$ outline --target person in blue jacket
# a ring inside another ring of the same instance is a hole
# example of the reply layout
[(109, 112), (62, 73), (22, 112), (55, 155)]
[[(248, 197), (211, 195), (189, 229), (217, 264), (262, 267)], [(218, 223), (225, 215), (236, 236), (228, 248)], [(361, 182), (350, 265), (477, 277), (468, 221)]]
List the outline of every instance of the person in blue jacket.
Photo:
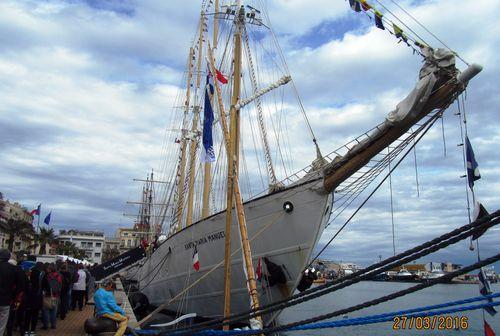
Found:
[(94, 302), (97, 316), (107, 318), (119, 323), (119, 327), (114, 336), (123, 336), (127, 328), (128, 320), (125, 313), (123, 309), (117, 305), (115, 298), (112, 292), (113, 286), (113, 282), (109, 279), (107, 279), (102, 282), (102, 287), (97, 290), (94, 295)]

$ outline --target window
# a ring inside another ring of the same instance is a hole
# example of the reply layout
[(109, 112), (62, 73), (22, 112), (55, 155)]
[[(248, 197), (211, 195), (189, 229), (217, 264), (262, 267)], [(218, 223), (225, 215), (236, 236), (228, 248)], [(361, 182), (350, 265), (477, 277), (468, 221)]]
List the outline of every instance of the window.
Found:
[(93, 242), (87, 242), (87, 246), (88, 248), (92, 248), (93, 246)]
[(84, 248), (86, 247), (86, 242), (81, 242), (81, 247)]
[(96, 257), (100, 257), (101, 254), (99, 253), (95, 253), (94, 256)]
[(101, 247), (101, 243), (97, 242), (96, 241), (95, 247)]
[(123, 233), (124, 236), (128, 236), (128, 233), (126, 232)]
[(129, 238), (127, 241), (127, 247), (131, 247), (131, 241)]

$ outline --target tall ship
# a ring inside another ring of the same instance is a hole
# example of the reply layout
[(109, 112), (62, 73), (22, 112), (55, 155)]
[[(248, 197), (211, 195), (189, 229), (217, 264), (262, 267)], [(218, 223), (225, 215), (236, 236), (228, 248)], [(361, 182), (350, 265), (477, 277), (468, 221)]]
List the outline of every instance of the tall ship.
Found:
[[(208, 318), (218, 318), (288, 298), (297, 289), (322, 234), (332, 216), (337, 216), (391, 164), (411, 149), (465, 89), (470, 79), (482, 69), (474, 64), (460, 72), (455, 65), (455, 54), (449, 50), (435, 49), (417, 41), (413, 45), (424, 60), (415, 88), (375, 127), (335, 150), (323, 153), (311, 126), (271, 24), (264, 1), (245, 2), (203, 1), (195, 37), (188, 51), (182, 89), (177, 96), (177, 101), (170, 114), (162, 154), (162, 166), (150, 180), (155, 184), (155, 200), (151, 199), (144, 230), (149, 230), (148, 241), (154, 245), (136, 271), (139, 290), (146, 295), (152, 305), (182, 314), (193, 313)], [(254, 322), (267, 326), (277, 318), (275, 313)], [(397, 38), (409, 44), (408, 37), (401, 31)], [(365, 12), (381, 20), (377, 13), (364, 7)], [(350, 1), (354, 6), (367, 5), (366, 1)], [(291, 128), (303, 130), (298, 134), (289, 134)], [(291, 142), (304, 145), (292, 147)]]

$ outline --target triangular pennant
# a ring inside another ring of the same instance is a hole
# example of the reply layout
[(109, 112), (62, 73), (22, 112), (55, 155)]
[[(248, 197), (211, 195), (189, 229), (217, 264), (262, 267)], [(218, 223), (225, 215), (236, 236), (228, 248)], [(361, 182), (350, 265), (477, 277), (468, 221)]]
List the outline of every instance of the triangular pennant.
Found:
[(360, 2), (359, 4), (358, 0), (349, 0), (350, 5), (351, 9), (352, 9), (356, 12), (360, 12), (361, 11)]
[(380, 29), (385, 30), (385, 29), (382, 18), (384, 16), (378, 10), (374, 10), (375, 16), (375, 23), (376, 27)]

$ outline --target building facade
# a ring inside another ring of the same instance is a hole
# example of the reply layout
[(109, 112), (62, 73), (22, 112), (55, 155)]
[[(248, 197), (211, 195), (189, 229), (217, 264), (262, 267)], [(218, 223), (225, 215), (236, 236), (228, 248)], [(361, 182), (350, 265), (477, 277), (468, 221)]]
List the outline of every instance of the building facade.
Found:
[(105, 240), (105, 249), (110, 250), (115, 250), (113, 249), (119, 250), (120, 248), (120, 242), (121, 242), (119, 238), (111, 237), (106, 237)]
[[(8, 248), (9, 234), (2, 229), (2, 225), (5, 225), (9, 219), (18, 219), (24, 221), (28, 223), (32, 223), (33, 217), (29, 213), (27, 209), (20, 204), (16, 202), (11, 202), (8, 200), (4, 199), (2, 193), (0, 193), (0, 248)], [(22, 251), (26, 251), (33, 254), (35, 245), (34, 238), (34, 231), (33, 234), (28, 235), (28, 237), (22, 239), (19, 237), (14, 237), (13, 252)]]
[(60, 242), (69, 242), (74, 243), (76, 247), (85, 251), (86, 258), (93, 263), (101, 263), (105, 241), (104, 233), (97, 231), (64, 230), (60, 230), (58, 238)]
[(136, 247), (140, 245), (141, 239), (141, 232), (135, 229), (131, 228), (119, 228), (116, 233), (116, 238), (119, 239), (120, 243), (119, 247), (121, 253)]

